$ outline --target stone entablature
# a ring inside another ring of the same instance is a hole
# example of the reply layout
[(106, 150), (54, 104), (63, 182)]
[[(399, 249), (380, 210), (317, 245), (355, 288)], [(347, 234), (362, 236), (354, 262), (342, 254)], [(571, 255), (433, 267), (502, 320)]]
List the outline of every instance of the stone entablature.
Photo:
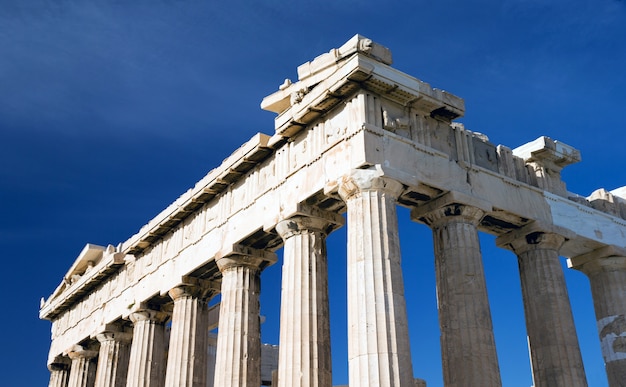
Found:
[[(560, 174), (562, 168), (581, 159), (578, 150), (545, 136), (515, 149), (490, 143), (487, 137), (451, 121), (464, 113), (464, 100), (391, 68), (391, 51), (358, 35), (342, 46), (298, 67), (298, 82), (285, 81), (277, 92), (265, 98), (260, 106), (277, 114), (274, 135), (257, 134), (135, 234), (115, 247), (87, 245), (52, 296), (42, 303), (40, 318), (52, 320), (52, 341), (48, 363), (52, 366), (74, 346), (97, 346), (96, 337), (114, 323), (128, 330), (134, 315), (147, 309), (165, 319), (172, 318), (172, 288), (204, 284), (218, 293), (227, 262), (235, 255), (246, 272), (228, 281), (233, 293), (249, 297), (254, 315), (255, 287), (236, 288), (236, 283), (257, 276), (264, 267), (274, 262), (274, 251), (281, 247), (287, 234), (285, 220), (311, 217), (330, 220), (331, 226), (314, 238), (321, 244), (326, 234), (342, 224), (337, 214), (354, 209), (354, 230), (364, 227), (361, 208), (375, 208), (392, 219), (393, 202), (413, 209), (414, 220), (431, 224), (435, 233), (439, 229), (429, 217), (462, 219), (461, 212), (472, 211), (471, 230), (464, 238), (475, 248), (474, 230), (488, 232), (505, 240), (519, 231), (538, 227), (561, 235), (563, 240), (553, 253), (571, 258), (572, 265), (578, 267), (597, 257), (593, 253), (608, 248), (621, 252), (626, 250), (626, 189), (596, 191), (588, 199), (568, 192)], [(357, 203), (347, 191), (353, 184), (373, 192)], [(492, 381), (499, 380), (497, 360), (487, 363)], [(374, 243), (367, 251), (374, 267), (381, 258)], [(448, 237), (440, 239), (442, 256), (447, 254)], [(478, 268), (481, 259), (479, 250), (471, 258)], [(402, 385), (413, 376), (395, 375)], [(356, 352), (355, 359), (366, 359), (365, 354)], [(364, 203), (373, 198), (381, 203), (375, 205)], [(303, 257), (302, 252), (297, 248), (293, 257)], [(401, 278), (399, 272), (390, 271), (392, 277)], [(485, 302), (481, 288), (475, 291)], [(395, 289), (384, 290), (397, 297)], [(389, 315), (389, 324), (399, 323)], [(244, 321), (251, 316), (236, 316)], [(227, 313), (238, 313), (231, 307)]]

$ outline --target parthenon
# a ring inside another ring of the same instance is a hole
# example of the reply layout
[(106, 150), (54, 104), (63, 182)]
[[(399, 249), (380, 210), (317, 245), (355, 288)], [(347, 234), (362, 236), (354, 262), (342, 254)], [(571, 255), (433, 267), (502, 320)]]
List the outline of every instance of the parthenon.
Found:
[[(432, 228), (444, 386), (502, 386), (478, 235), (481, 231), (497, 236), (496, 245), (517, 255), (534, 385), (540, 387), (588, 385), (559, 257), (567, 257), (569, 266), (586, 274), (590, 282), (602, 352), (610, 387), (624, 386), (626, 378), (626, 186), (609, 192), (600, 188), (587, 198), (567, 191), (560, 170), (581, 159), (579, 150), (548, 137), (541, 137), (515, 149), (491, 143), (487, 137), (453, 121), (465, 114), (464, 100), (392, 68), (391, 50), (357, 34), (343, 45), (297, 67), (298, 81), (285, 80), (276, 92), (263, 99), (261, 108), (277, 113), (273, 135), (256, 134), (126, 241), (108, 247), (87, 244), (51, 296), (41, 302), (40, 318), (52, 321), (49, 357), (50, 387), (117, 386), (332, 387), (326, 236), (341, 227), (347, 227), (348, 361), (350, 387), (406, 387), (426, 384), (413, 372), (398, 234), (397, 205), (409, 208), (412, 220)], [(277, 261), (276, 251), (283, 247), (280, 335), (277, 360), (262, 361), (262, 348), (272, 357), (275, 349), (260, 344), (259, 280), (264, 269)], [(218, 326), (217, 338), (208, 333)], [(208, 303), (219, 294), (219, 304)]]

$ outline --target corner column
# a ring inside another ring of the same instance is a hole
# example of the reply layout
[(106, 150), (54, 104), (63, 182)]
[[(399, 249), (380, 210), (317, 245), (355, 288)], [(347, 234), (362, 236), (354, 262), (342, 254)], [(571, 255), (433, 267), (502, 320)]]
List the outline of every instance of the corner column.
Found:
[(132, 338), (132, 333), (120, 331), (123, 328), (111, 328), (95, 336), (100, 343), (100, 346), (95, 383), (95, 387), (122, 387), (126, 386), (130, 354), (130, 349)]
[(262, 268), (276, 261), (275, 254), (262, 250), (253, 249), (245, 246), (235, 245), (229, 251), (220, 253), (216, 258), (217, 265), (222, 274), (220, 312), (214, 385), (222, 387), (257, 387), (261, 385), (260, 338), (260, 307), (259, 303), (260, 285), (260, 275)]
[(282, 277), (281, 309), (278, 376), (278, 387), (300, 386), (305, 387), (331, 387), (332, 383), (327, 259), (326, 236), (335, 226), (343, 224), (343, 218), (337, 214), (324, 212), (320, 210), (310, 209), (307, 216), (297, 215), (277, 223), (276, 230), (284, 241), (284, 259)]
[(590, 281), (591, 288), (597, 322), (598, 332), (610, 387), (622, 387), (626, 381), (626, 251), (608, 246), (572, 259), (573, 267), (581, 271), (587, 275)]
[(49, 387), (67, 387), (69, 378), (70, 368), (70, 362), (69, 358), (63, 356), (59, 356), (53, 360), (55, 361), (47, 366), (50, 372), (50, 376)]
[(532, 367), (534, 383), (538, 386), (570, 387), (587, 386), (586, 378), (564, 275), (559, 258), (559, 251), (565, 240), (564, 236), (551, 232), (544, 232), (532, 225), (497, 238), (497, 245), (512, 250), (518, 257), (519, 268)]
[(161, 311), (144, 308), (136, 311), (129, 316), (134, 325), (127, 382), (127, 387), (160, 387), (164, 385), (165, 358), (166, 359), (164, 338), (165, 334), (164, 323), (167, 319), (168, 315)]
[(442, 362), (445, 387), (462, 386), (500, 387), (502, 385), (497, 355), (477, 227), (484, 214), (483, 208), (487, 207), (485, 203), (459, 204), (450, 194), (411, 211), (412, 218), (423, 222), (430, 226), (433, 232), (437, 291), (441, 339)]
[(208, 281), (204, 281), (194, 278), (185, 278), (185, 284), (174, 288), (169, 291), (169, 295), (174, 301), (173, 313), (165, 383), (166, 387), (206, 387), (207, 383), (208, 324), (208, 299), (217, 292)]
[(68, 387), (86, 387), (94, 385), (96, 367), (94, 360), (98, 355), (98, 351), (88, 350), (79, 345), (75, 345), (67, 352), (68, 356), (71, 360), (71, 366)]
[(396, 201), (403, 188), (402, 184), (384, 177), (379, 169), (355, 170), (350, 176), (344, 178), (339, 188), (339, 193), (348, 206), (348, 261), (347, 265), (348, 279), (348, 333), (349, 383), (351, 387), (404, 387), (413, 386), (413, 375), (401, 263), (396, 210)]

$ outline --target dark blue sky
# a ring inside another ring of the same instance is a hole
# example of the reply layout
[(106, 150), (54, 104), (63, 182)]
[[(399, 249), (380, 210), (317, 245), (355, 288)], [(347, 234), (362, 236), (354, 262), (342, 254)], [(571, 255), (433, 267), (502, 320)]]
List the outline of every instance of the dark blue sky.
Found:
[[(255, 133), (273, 133), (273, 114), (259, 110), (260, 99), (276, 90), (285, 78), (296, 78), (296, 66), (336, 47), (358, 32), (392, 49), (395, 68), (466, 99), (467, 115), (460, 120), (468, 129), (487, 134), (492, 142), (515, 148), (544, 134), (581, 150), (583, 161), (563, 170), (569, 190), (585, 196), (600, 187), (611, 189), (626, 185), (625, 129), (626, 77), (626, 2), (614, 0), (531, 1), (314, 1), (212, 2), (196, 0), (137, 0), (132, 2), (96, 0), (6, 0), (0, 3), (0, 256), (4, 265), (1, 284), (7, 313), (1, 323), (5, 336), (0, 357), (4, 386), (38, 386), (47, 384), (46, 360), (50, 336), (50, 323), (38, 320), (39, 299), (50, 295), (86, 243), (115, 244), (125, 240)], [(410, 223), (405, 209), (399, 212), (415, 375), (441, 387), (431, 236), (426, 226)], [(504, 386), (527, 387), (531, 382), (515, 256), (495, 248), (491, 236), (483, 236), (483, 251)], [(566, 272), (590, 387), (606, 385), (588, 284), (582, 273)], [(335, 384), (347, 383), (345, 341), (345, 228), (329, 238)], [(277, 343), (280, 269), (279, 264), (268, 269), (263, 278), (264, 341)]]

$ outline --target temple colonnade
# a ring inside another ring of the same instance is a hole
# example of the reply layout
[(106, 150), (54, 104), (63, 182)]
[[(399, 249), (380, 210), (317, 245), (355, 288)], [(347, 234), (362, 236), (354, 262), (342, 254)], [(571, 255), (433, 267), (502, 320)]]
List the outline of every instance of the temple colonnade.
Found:
[[(50, 387), (150, 386), (257, 387), (262, 385), (332, 387), (327, 236), (339, 227), (347, 227), (346, 265), (347, 271), (348, 366), (350, 387), (423, 387), (418, 364), (412, 362), (400, 247), (397, 206), (409, 207), (412, 220), (428, 226), (432, 231), (444, 386), (502, 386), (478, 232), (495, 234), (497, 246), (511, 251), (517, 257), (534, 386), (541, 387), (574, 387), (588, 385), (560, 258), (567, 257), (569, 266), (588, 275), (598, 326), (598, 332), (610, 387), (622, 386), (626, 376), (626, 189), (599, 190), (586, 198), (567, 191), (560, 169), (581, 159), (578, 150), (545, 136), (515, 149), (491, 144), (486, 136), (453, 121), (464, 113), (463, 100), (391, 68), (391, 52), (386, 48), (358, 35), (344, 45), (298, 67), (298, 82), (287, 81), (261, 103), (263, 108), (277, 113), (274, 136), (256, 135), (134, 235), (117, 246), (86, 245), (53, 294), (42, 302), (40, 317), (52, 321), (52, 341), (49, 355)], [(278, 261), (276, 250), (283, 248), (278, 351), (261, 343), (260, 282), (263, 270)], [(219, 295), (219, 306), (208, 306)], [(217, 339), (208, 333), (218, 327)]]

